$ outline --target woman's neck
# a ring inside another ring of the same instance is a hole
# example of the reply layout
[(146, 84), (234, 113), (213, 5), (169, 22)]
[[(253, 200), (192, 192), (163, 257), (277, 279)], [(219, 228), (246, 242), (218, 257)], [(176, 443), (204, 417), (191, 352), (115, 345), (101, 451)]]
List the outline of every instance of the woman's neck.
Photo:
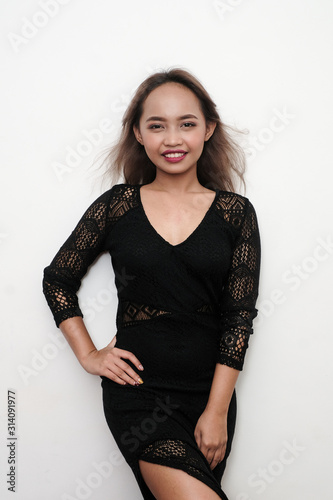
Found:
[(188, 192), (200, 192), (209, 191), (200, 184), (197, 177), (196, 172), (188, 172), (181, 174), (170, 174), (157, 170), (155, 180), (149, 185), (151, 189), (154, 189), (158, 191), (163, 191), (175, 194), (180, 194)]

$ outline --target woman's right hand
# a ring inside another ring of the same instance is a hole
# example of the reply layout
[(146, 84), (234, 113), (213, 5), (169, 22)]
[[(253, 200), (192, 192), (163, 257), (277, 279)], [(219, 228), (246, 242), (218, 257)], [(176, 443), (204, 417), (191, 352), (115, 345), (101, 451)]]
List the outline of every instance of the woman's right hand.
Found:
[(132, 352), (114, 347), (114, 343), (113, 341), (104, 348), (100, 350), (95, 349), (88, 353), (81, 362), (84, 369), (89, 373), (97, 375), (104, 376), (121, 385), (139, 385), (144, 382), (141, 378), (131, 367), (131, 366), (123, 360), (127, 359), (142, 372), (143, 368), (140, 362)]

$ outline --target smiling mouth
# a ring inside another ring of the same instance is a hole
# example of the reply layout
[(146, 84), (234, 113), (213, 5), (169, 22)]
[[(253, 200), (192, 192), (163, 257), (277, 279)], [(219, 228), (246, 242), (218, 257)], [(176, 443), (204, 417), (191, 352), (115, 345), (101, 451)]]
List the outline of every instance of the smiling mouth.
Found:
[(185, 158), (188, 153), (187, 151), (181, 150), (176, 150), (168, 149), (170, 150), (165, 150), (162, 154), (162, 155), (168, 163), (176, 163), (180, 162)]
[(188, 153), (184, 152), (180, 152), (182, 153), (169, 153), (162, 155), (165, 156), (167, 158), (179, 158), (186, 155)]

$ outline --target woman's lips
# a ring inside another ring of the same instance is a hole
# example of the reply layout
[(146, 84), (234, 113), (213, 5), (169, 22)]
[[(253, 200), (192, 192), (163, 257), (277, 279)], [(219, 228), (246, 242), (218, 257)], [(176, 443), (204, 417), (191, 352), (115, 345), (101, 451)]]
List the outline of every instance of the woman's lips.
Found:
[(168, 162), (175, 163), (180, 161), (185, 158), (185, 157), (187, 153), (186, 151), (178, 150), (174, 151), (168, 150), (163, 153), (163, 155)]

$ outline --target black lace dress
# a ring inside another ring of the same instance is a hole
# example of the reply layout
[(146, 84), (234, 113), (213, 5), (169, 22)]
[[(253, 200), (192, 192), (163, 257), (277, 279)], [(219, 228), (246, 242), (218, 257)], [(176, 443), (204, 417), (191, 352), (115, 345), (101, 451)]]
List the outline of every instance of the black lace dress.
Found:
[(139, 373), (145, 382), (141, 386), (120, 385), (102, 376), (103, 398), (106, 420), (120, 449), (135, 475), (144, 499), (154, 499), (143, 479), (138, 464), (138, 459), (181, 469), (205, 483), (223, 499), (227, 498), (220, 485), (233, 437), (236, 413), (236, 397), (234, 392), (228, 412), (228, 441), (226, 457), (213, 471), (197, 446), (194, 437), (195, 426), (207, 402), (216, 363), (221, 363), (241, 371), (252, 328), (252, 321), (257, 312), (255, 305), (258, 287), (260, 252), (259, 234), (255, 212), (248, 199), (236, 194), (217, 190), (214, 200), (199, 225), (186, 240), (177, 245), (171, 245), (157, 233), (146, 216), (141, 202), (139, 185), (118, 184), (101, 196), (87, 210), (73, 232), (44, 272), (44, 292), (57, 324), (68, 318), (82, 315), (76, 295), (87, 269), (102, 251), (110, 252), (119, 301), (117, 316), (117, 347), (133, 352), (143, 364), (145, 370)]

